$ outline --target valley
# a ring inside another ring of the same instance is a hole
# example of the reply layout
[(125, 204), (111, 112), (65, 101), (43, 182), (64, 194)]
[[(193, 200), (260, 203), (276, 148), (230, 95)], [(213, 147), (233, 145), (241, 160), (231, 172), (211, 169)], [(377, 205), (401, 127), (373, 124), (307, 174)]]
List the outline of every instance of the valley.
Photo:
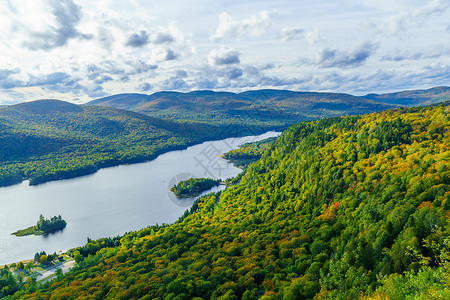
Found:
[[(344, 115), (354, 115), (368, 113), (396, 107), (400, 105), (427, 103), (449, 99), (450, 95), (448, 88), (441, 87), (423, 91), (407, 91), (394, 94), (376, 95), (367, 95), (368, 99), (347, 94), (298, 92), (279, 90), (263, 90), (249, 91), (237, 94), (232, 93), (205, 91), (194, 91), (189, 93), (161, 92), (150, 95), (136, 94), (122, 94), (94, 100), (84, 105), (78, 105), (58, 100), (41, 100), (0, 107), (0, 141), (3, 146), (0, 150), (0, 186), (13, 185), (28, 179), (31, 186), (50, 181), (71, 178), (94, 173), (101, 168), (150, 160), (167, 151), (179, 149), (208, 140), (221, 139), (230, 137), (261, 134), (270, 130), (283, 130), (297, 122)], [(408, 102), (404, 99), (415, 99)]]
[[(155, 159), (147, 162), (104, 168), (93, 174), (65, 180), (53, 181), (38, 185), (30, 185), (26, 182), (16, 185), (0, 188), (0, 199), (2, 206), (0, 213), (0, 242), (0, 266), (6, 264), (32, 258), (36, 252), (44, 251), (50, 253), (68, 250), (85, 244), (88, 238), (96, 240), (105, 237), (115, 237), (156, 224), (171, 224), (180, 218), (193, 204), (194, 198), (179, 199), (169, 190), (179, 181), (194, 177), (211, 177), (223, 180), (234, 177), (242, 171), (217, 155), (236, 148), (242, 143), (279, 135), (273, 131), (263, 135), (242, 137), (202, 143), (180, 150), (171, 151), (160, 155)], [(67, 223), (67, 227), (60, 231), (46, 235), (17, 237), (10, 234), (20, 228), (26, 228), (36, 222), (40, 212), (45, 216), (62, 215)], [(216, 151), (211, 157), (205, 154), (208, 149)], [(209, 191), (219, 191), (224, 189), (223, 185)]]
[[(366, 298), (430, 294), (447, 297), (446, 263), (438, 257), (448, 255), (448, 215), (450, 199), (449, 170), (449, 101), (422, 107), (399, 108), (362, 115), (326, 118), (293, 124), (276, 139), (246, 145), (247, 138), (229, 138), (225, 145), (237, 140), (245, 145), (225, 155), (246, 170), (226, 180), (228, 188), (182, 204), (168, 194), (169, 188), (189, 174), (179, 174), (169, 182), (160, 184), (168, 196), (151, 197), (156, 200), (167, 199), (172, 221), (149, 223), (147, 214), (131, 231), (121, 232), (114, 238), (105, 237), (106, 228), (91, 236), (84, 246), (72, 245), (67, 253), (76, 259), (75, 267), (65, 275), (46, 283), (16, 283), (14, 293), (2, 292), (7, 299), (51, 296), (60, 299), (89, 296), (101, 298), (164, 298), (177, 296), (183, 298), (296, 299), (300, 294), (305, 299)], [(190, 127), (176, 125), (186, 120), (164, 120), (134, 112), (93, 106), (73, 106), (64, 102), (45, 101), (22, 106), (2, 108), (3, 124), (9, 124), (3, 136), (9, 138), (19, 131), (17, 138), (42, 137), (54, 139), (52, 143), (35, 142), (42, 146), (27, 156), (19, 151), (2, 152), (18, 167), (21, 161), (47, 162), (35, 159), (45, 152), (49, 159), (87, 143), (76, 144), (72, 141), (90, 141), (77, 160), (87, 158), (106, 147), (110, 147), (109, 157), (120, 161), (115, 150), (128, 146), (129, 158), (149, 159), (134, 152), (139, 144), (144, 152), (149, 150), (153, 141), (172, 141), (177, 145), (198, 141), (207, 136), (222, 136), (210, 128), (231, 128), (220, 124), (197, 121), (185, 124)], [(205, 170), (201, 156), (225, 147), (206, 143), (195, 146), (199, 150), (189, 161), (204, 172), (196, 177), (207, 177), (212, 167)], [(137, 194), (125, 199), (124, 194), (110, 190), (104, 201), (111, 202), (113, 193), (129, 203)], [(67, 125), (83, 116), (83, 122), (69, 131)], [(100, 186), (88, 176), (73, 180)], [(21, 121), (26, 119), (39, 130), (25, 129)], [(73, 224), (59, 235), (51, 237), (53, 243), (71, 230)], [(85, 206), (75, 199), (67, 202), (72, 208)], [(167, 161), (154, 169), (157, 175), (167, 166)], [(98, 122), (105, 122), (104, 115), (111, 121), (102, 130)], [(172, 152), (158, 156), (163, 161), (171, 158)], [(268, 119), (264, 126), (255, 128), (269, 128), (275, 124)], [(246, 128), (242, 123), (230, 123), (233, 128)], [(115, 202), (114, 206), (123, 214), (127, 211)], [(126, 220), (137, 217), (136, 212), (130, 211)], [(125, 282), (127, 289), (114, 288)], [(104, 179), (116, 186), (118, 181), (110, 179)], [(86, 121), (93, 122), (91, 127), (83, 127)], [(71, 225), (74, 220), (69, 213), (67, 219)], [(44, 202), (29, 199), (39, 206)], [(113, 169), (99, 171), (95, 176)], [(126, 166), (134, 169), (141, 164)], [(178, 172), (168, 170), (172, 176)], [(127, 163), (141, 161), (130, 159)], [(134, 205), (141, 212), (142, 206)]]
[(225, 128), (221, 126), (194, 122), (180, 122), (160, 119), (132, 112), (110, 108), (89, 106), (80, 106), (58, 100), (43, 100), (6, 107), (0, 110), (0, 141), (3, 146), (0, 150), (0, 186), (16, 184), (28, 179), (31, 186), (54, 180), (66, 179), (94, 173), (100, 168), (147, 161), (155, 158), (160, 154), (173, 150), (181, 149), (209, 140), (222, 139), (232, 136), (240, 136), (263, 133), (271, 129), (270, 125), (264, 126), (235, 124)]
[(0, 300), (8, 300), (360, 300), (450, 300), (450, 13), (450, 0), (394, 1), (383, 0), (307, 1), (169, 1), (0, 0)]

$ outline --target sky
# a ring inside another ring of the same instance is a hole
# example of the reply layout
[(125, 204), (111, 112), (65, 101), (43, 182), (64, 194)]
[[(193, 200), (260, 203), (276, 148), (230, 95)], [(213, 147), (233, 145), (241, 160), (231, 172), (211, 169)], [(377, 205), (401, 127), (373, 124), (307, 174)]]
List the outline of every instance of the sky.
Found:
[(58, 99), (78, 103), (118, 93), (138, 93), (149, 94), (160, 91), (177, 91), (208, 90), (237, 92), (266, 88), (324, 92), (341, 92), (359, 95), (428, 88), (450, 84), (450, 0), (337, 0), (219, 1), (193, 0), (187, 1), (117, 0), (0, 0), (0, 104), (11, 104), (40, 99)]

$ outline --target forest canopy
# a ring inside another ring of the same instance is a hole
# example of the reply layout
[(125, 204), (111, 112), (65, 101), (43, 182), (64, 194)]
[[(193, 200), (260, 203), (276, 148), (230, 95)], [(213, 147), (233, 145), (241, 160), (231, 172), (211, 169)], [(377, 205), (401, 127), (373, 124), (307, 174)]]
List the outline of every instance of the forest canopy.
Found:
[(44, 231), (42, 232), (49, 233), (54, 232), (65, 228), (67, 224), (65, 220), (64, 221), (60, 215), (52, 217), (53, 218), (48, 219), (44, 218), (45, 217), (41, 214), (39, 218), (39, 220), (36, 225), (38, 229)]
[(260, 134), (273, 129), (286, 128), (286, 124), (274, 123), (269, 120), (244, 125), (236, 119), (229, 119), (226, 125), (218, 124), (213, 125), (195, 121), (176, 121), (159, 119), (133, 112), (111, 108), (81, 105), (55, 100), (41, 100), (0, 108), (0, 179), (0, 186), (16, 184), (28, 179), (31, 186), (50, 181), (71, 178), (96, 172), (100, 168), (150, 160), (167, 151), (183, 149), (188, 146), (208, 140), (221, 139), (240, 136)]
[(449, 299), (450, 283), (448, 259), (450, 200), (450, 105), (445, 103), (437, 106), (394, 110), (360, 116), (332, 118), (296, 124), (284, 132), (263, 154), (259, 160), (249, 165), (239, 179), (224, 191), (199, 198), (179, 221), (171, 225), (153, 226), (113, 239), (92, 240), (72, 253), (78, 265), (63, 277), (40, 286), (25, 282), (11, 299), (28, 298), (66, 299), (89, 297), (105, 299), (277, 299), (421, 299), (428, 298)]
[(203, 192), (212, 188), (220, 184), (220, 179), (204, 178), (190, 178), (186, 180), (179, 182), (170, 189), (178, 198), (186, 198), (195, 197), (199, 195)]

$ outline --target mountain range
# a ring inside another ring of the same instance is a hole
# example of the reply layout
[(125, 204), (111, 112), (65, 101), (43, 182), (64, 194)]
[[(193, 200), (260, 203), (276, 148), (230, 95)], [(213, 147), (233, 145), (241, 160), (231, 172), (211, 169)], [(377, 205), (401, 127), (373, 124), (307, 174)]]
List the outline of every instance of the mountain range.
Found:
[[(240, 94), (199, 91), (188, 93), (163, 92), (148, 96), (136, 95), (118, 95), (81, 105), (55, 100), (40, 100), (0, 108), (0, 185), (13, 184), (27, 179), (34, 184), (92, 173), (102, 167), (146, 160), (164, 152), (206, 140), (253, 133), (276, 128), (285, 129), (278, 139), (236, 150), (231, 156), (252, 159), (241, 174), (227, 181), (228, 189), (199, 198), (174, 225), (155, 225), (114, 238), (88, 239), (88, 243), (68, 252), (77, 261), (73, 270), (46, 283), (36, 283), (31, 277), (26, 280), (5, 268), (0, 270), (0, 298), (11, 299), (356, 299), (450, 299), (450, 228), (449, 224), (450, 206), (450, 101), (433, 103), (448, 98), (448, 87), (425, 90), (362, 97), (330, 93), (306, 93), (270, 90), (245, 92)], [(103, 103), (123, 106), (119, 108), (100, 106)]]
[(414, 90), (397, 92), (393, 93), (383, 94), (369, 94), (362, 97), (387, 104), (393, 104), (410, 107), (415, 106), (419, 106), (428, 105), (448, 100), (450, 99), (450, 87), (442, 86), (424, 90)]
[(94, 100), (86, 104), (91, 105), (106, 106), (130, 110), (158, 117), (178, 119), (194, 119), (209, 122), (218, 122), (218, 120), (232, 120), (237, 118), (258, 119), (263, 115), (281, 123), (286, 122), (295, 122), (335, 116), (360, 114), (392, 108), (399, 106), (415, 106), (426, 105), (450, 99), (450, 87), (436, 87), (426, 90), (405, 91), (387, 94), (370, 94), (359, 97), (348, 94), (336, 93), (299, 92), (284, 90), (258, 90), (239, 93), (204, 91), (193, 91), (188, 93), (172, 92), (158, 92), (150, 95), (140, 94), (119, 94)]
[(282, 90), (259, 90), (245, 92), (237, 94), (228, 92), (196, 91), (187, 93), (171, 92), (159, 92), (151, 95), (133, 94), (121, 94), (95, 100), (87, 103), (88, 105), (107, 106), (130, 110), (157, 117), (184, 120), (196, 120), (209, 123), (221, 123), (249, 121), (249, 120), (271, 122), (275, 124), (292, 124), (300, 121), (351, 114), (360, 114), (388, 109), (396, 106), (392, 104), (386, 104), (346, 94), (332, 93), (320, 93), (298, 92)]
[(29, 178), (31, 184), (38, 184), (46, 181), (74, 177), (94, 172), (101, 167), (148, 160), (163, 152), (184, 147), (203, 141), (238, 136), (257, 134), (270, 130), (283, 130), (293, 124), (303, 121), (346, 115), (355, 115), (380, 111), (397, 107), (401, 105), (417, 105), (449, 99), (450, 89), (446, 87), (437, 87), (432, 89), (420, 91), (408, 91), (380, 95), (372, 94), (360, 97), (339, 93), (298, 92), (282, 90), (258, 90), (239, 93), (204, 91), (194, 91), (189, 93), (169, 92), (159, 92), (151, 95), (135, 94), (120, 94), (91, 101), (84, 105), (79, 105), (58, 100), (40, 100), (0, 107), (0, 141), (2, 145), (0, 152), (0, 186), (17, 183)]

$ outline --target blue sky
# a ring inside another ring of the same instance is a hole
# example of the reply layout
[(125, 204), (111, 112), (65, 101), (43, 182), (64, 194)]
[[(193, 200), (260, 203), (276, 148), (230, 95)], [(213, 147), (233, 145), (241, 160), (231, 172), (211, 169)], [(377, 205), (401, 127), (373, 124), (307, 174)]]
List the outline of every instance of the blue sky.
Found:
[(188, 91), (200, 89), (238, 92), (251, 89), (271, 88), (304, 91), (330, 91), (351, 93), (357, 95), (412, 89), (421, 89), (442, 85), (450, 85), (450, 0), (382, 0), (216, 1), (194, 0), (189, 1), (37, 0), (1, 0), (0, 8), (0, 105), (46, 98), (53, 98), (80, 103), (111, 94), (130, 92), (150, 94), (161, 90)]

